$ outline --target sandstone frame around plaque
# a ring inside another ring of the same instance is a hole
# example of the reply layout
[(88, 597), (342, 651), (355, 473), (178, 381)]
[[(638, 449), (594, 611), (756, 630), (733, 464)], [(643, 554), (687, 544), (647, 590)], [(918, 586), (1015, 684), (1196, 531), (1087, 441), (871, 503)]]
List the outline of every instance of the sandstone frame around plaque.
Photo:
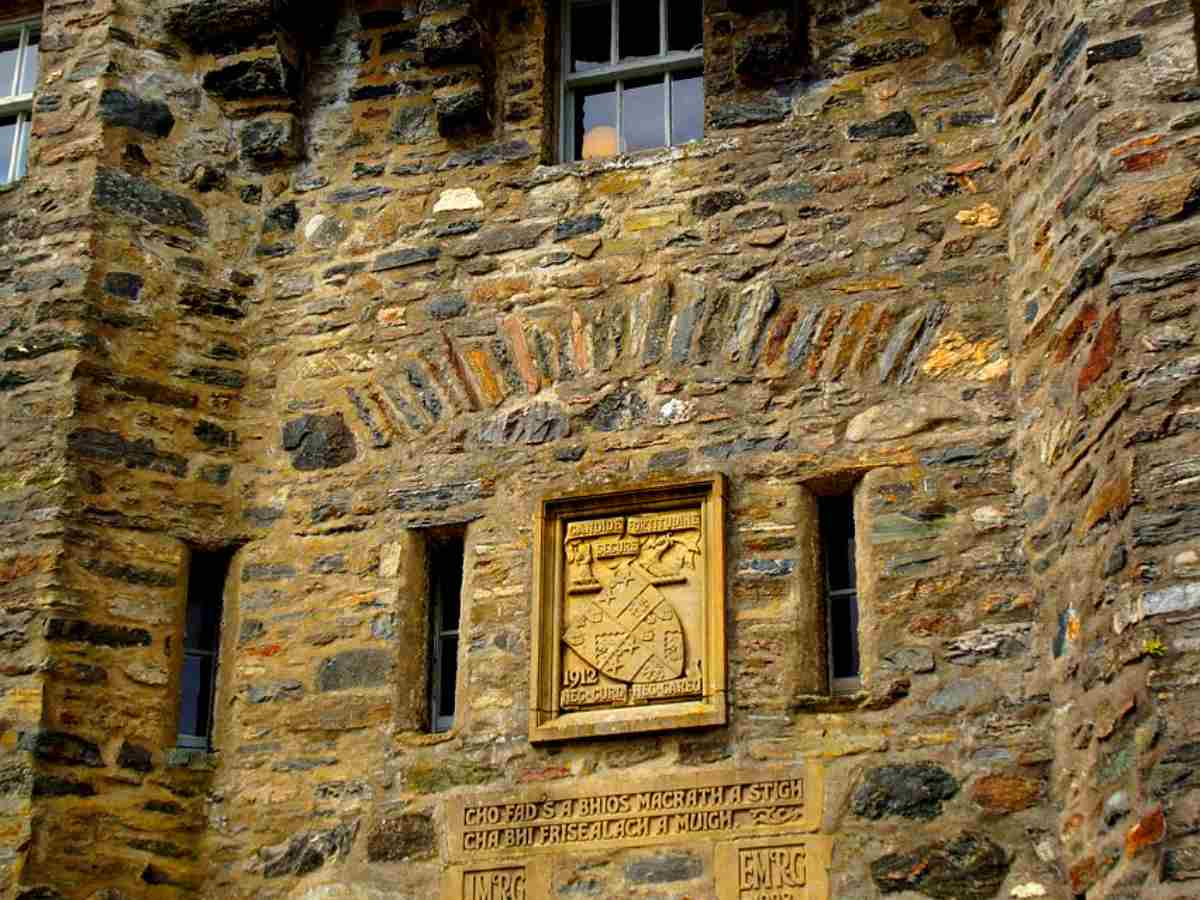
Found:
[(565, 493), (543, 500), (535, 528), (530, 741), (543, 742), (725, 724), (727, 720), (725, 614), (725, 477), (719, 474), (689, 479)]

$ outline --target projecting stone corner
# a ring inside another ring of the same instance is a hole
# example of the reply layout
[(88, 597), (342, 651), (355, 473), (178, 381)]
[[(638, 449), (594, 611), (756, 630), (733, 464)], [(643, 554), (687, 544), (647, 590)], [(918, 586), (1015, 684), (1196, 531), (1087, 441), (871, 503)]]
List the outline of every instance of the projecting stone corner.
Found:
[(326, 416), (310, 415), (290, 421), (284, 426), (282, 434), (282, 447), (292, 454), (293, 467), (301, 471), (311, 471), (338, 467), (354, 460), (357, 456), (357, 445), (353, 434), (346, 424), (341, 413)]
[(942, 767), (928, 763), (893, 765), (877, 768), (868, 772), (863, 783), (854, 794), (852, 808), (856, 815), (873, 820), (878, 820), (890, 815), (919, 820), (932, 820), (943, 812), (943, 802), (955, 797), (959, 789), (958, 781)]
[(925, 845), (907, 853), (890, 854), (872, 862), (870, 868), (872, 878), (882, 894), (914, 891), (942, 900), (986, 900), (995, 896), (1006, 878), (1010, 865), (1009, 857), (1005, 850), (985, 835), (964, 832), (951, 839)]

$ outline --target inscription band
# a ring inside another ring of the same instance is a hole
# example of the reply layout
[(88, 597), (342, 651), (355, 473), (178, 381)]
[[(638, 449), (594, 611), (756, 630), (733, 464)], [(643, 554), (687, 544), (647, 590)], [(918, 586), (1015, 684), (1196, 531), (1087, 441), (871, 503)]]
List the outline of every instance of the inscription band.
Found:
[(689, 835), (700, 837), (751, 836), (779, 831), (812, 831), (818, 826), (821, 804), (820, 770), (814, 762), (805, 768), (709, 772), (647, 779), (643, 785), (625, 782), (622, 790), (586, 790), (585, 785), (555, 785), (504, 794), (484, 803), (477, 797), (450, 800), (450, 850), (453, 857), (466, 861), (584, 845), (650, 844)]

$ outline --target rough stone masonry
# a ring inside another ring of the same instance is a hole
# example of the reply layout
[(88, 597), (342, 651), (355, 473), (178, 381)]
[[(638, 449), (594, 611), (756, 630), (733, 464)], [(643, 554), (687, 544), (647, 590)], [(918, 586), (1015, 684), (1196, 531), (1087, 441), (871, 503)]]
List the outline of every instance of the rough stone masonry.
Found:
[[(1197, 4), (1179, 0), (704, 0), (705, 136), (699, 143), (583, 162), (557, 161), (559, 3), (536, 0), (53, 0), (6, 3), (3, 21), (42, 15), (29, 175), (0, 194), (0, 899), (129, 900), (190, 897), (361, 900), (439, 896), (448, 874), (449, 806), (506, 790), (571, 795), (582, 784), (725, 778), (756, 767), (819, 767), (824, 787), (812, 841), (830, 841), (828, 897), (1180, 899), (1200, 891), (1200, 350), (1200, 175)], [(543, 745), (529, 742), (533, 523), (540, 498), (576, 489), (712, 474), (726, 476), (727, 725)], [(813, 542), (813, 496), (857, 484), (863, 689), (831, 696), (821, 656), (805, 652), (822, 599), (803, 561)], [(718, 898), (718, 848), (685, 838), (555, 854), (537, 888), (548, 897)], [(188, 550), (239, 546), (226, 592), (213, 753), (175, 748)], [(423, 718), (426, 588), (422, 536), (451, 528), (467, 535), (455, 728), (431, 735)], [(747, 845), (756, 872), (795, 881), (794, 855)], [(463, 883), (526, 885), (518, 867)]]

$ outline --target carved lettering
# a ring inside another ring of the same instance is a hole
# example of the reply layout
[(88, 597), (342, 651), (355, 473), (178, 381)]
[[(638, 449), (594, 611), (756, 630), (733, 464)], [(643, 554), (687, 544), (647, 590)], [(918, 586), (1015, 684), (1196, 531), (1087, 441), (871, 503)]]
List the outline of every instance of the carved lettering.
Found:
[[(799, 822), (807, 812), (805, 778), (786, 777), (699, 786), (641, 790), (514, 803), (464, 804), (461, 820), (461, 849), (469, 856), (479, 853), (637, 839), (751, 831), (766, 821)], [(796, 877), (795, 857), (781, 856), (773, 849), (775, 855), (761, 858), (771, 865), (753, 871), (768, 873), (754, 876), (766, 888), (793, 886), (764, 882), (767, 875), (777, 880)], [(576, 693), (595, 689), (580, 687)]]
[(623, 705), (627, 700), (628, 689), (623, 685), (601, 685), (595, 686), (564, 689), (560, 695), (560, 703), (564, 708), (568, 708), (601, 705)]
[(680, 512), (630, 518), (628, 525), (629, 535), (639, 535), (666, 532), (683, 531), (701, 528), (700, 515), (698, 511)]
[(625, 530), (625, 518), (609, 518), (603, 519), (571, 522), (567, 524), (567, 539), (584, 538), (623, 534)]
[(806, 850), (803, 846), (746, 849), (740, 851), (738, 860), (739, 876), (739, 889), (743, 892), (742, 896), (758, 897), (760, 892), (791, 888), (803, 888), (807, 882), (805, 867)]
[(508, 868), (493, 870), (468, 872), (463, 875), (463, 892), (464, 900), (527, 900), (526, 889), (526, 876), (523, 868)]
[(594, 551), (596, 559), (605, 559), (623, 556), (635, 556), (641, 551), (642, 541), (634, 539), (626, 539), (615, 541), (601, 541), (596, 543)]

